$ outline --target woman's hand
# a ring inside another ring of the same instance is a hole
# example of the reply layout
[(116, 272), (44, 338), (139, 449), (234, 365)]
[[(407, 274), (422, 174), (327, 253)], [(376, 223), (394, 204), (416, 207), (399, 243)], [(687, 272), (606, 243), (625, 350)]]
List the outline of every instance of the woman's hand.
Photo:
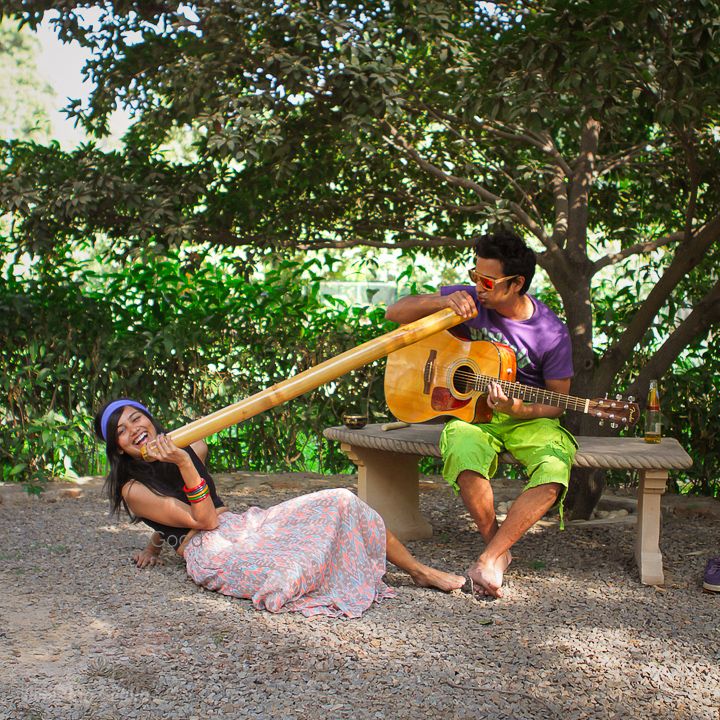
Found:
[(153, 442), (147, 444), (147, 460), (166, 462), (174, 464), (181, 468), (184, 465), (193, 465), (189, 455), (185, 450), (178, 448), (170, 438), (165, 434), (159, 434)]
[(146, 547), (142, 550), (138, 550), (134, 551), (131, 557), (136, 566), (141, 569), (147, 567), (164, 564), (159, 557), (164, 541), (161, 534), (156, 530), (152, 535)]
[(163, 561), (159, 557), (159, 552), (146, 548), (142, 550), (137, 550), (132, 553), (132, 560), (136, 565), (140, 569), (157, 565), (162, 565)]

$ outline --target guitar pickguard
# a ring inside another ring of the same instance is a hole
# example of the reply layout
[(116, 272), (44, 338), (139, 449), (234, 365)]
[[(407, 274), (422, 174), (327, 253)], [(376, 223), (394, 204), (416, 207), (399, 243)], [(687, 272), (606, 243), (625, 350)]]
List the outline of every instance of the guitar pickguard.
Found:
[(467, 406), (470, 401), (468, 398), (462, 400), (455, 397), (447, 387), (436, 387), (432, 389), (431, 402), (431, 406), (434, 411), (440, 413), (447, 413)]

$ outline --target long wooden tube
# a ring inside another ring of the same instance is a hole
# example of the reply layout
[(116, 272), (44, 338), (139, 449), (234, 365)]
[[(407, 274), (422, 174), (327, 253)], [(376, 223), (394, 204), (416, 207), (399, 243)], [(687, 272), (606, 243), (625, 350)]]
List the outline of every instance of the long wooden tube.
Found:
[(398, 328), (325, 361), (238, 402), (172, 431), (168, 435), (178, 447), (183, 447), (301, 395), (366, 364), (386, 356), (392, 352), (459, 324), (465, 320), (449, 308), (445, 309)]

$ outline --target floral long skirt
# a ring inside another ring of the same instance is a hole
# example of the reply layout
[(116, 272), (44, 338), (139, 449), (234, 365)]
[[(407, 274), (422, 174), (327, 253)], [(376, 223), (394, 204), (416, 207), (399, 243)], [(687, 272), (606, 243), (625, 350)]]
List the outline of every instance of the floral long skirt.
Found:
[(253, 507), (241, 514), (227, 512), (220, 515), (218, 529), (200, 532), (190, 540), (184, 554), (188, 574), (199, 585), (229, 596), (250, 599), (255, 608), (272, 612), (297, 611), (306, 616), (321, 614), (335, 616), (358, 617), (375, 602), (395, 594), (382, 581), (386, 566), (386, 536), (384, 523), (377, 513), (348, 490), (338, 489), (317, 492), (296, 498), (267, 509)]

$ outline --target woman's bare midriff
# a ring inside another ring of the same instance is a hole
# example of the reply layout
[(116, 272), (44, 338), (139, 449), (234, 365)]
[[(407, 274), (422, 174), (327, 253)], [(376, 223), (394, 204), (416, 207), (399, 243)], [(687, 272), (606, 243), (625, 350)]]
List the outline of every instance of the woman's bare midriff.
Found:
[[(191, 529), (185, 536), (183, 540), (176, 550), (176, 552), (180, 557), (184, 557), (184, 551), (190, 539), (197, 534), (203, 531), (199, 530)], [(228, 511), (228, 508), (224, 506), (216, 509), (218, 515)]]

